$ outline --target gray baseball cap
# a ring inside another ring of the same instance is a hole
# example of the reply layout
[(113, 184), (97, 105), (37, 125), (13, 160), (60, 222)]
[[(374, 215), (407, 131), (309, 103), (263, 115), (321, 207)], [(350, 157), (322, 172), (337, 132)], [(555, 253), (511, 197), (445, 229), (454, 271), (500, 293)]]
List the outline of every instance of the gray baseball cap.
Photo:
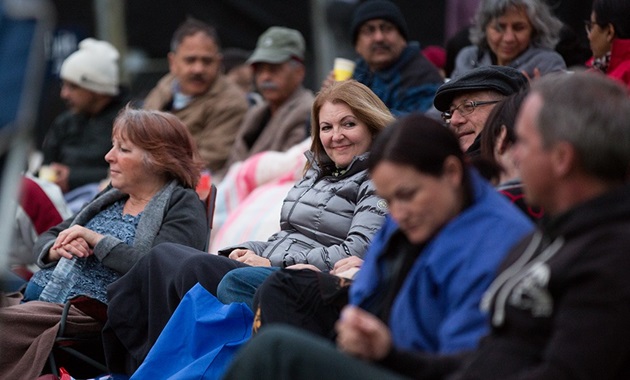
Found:
[(305, 42), (301, 33), (296, 30), (283, 27), (274, 26), (265, 31), (258, 39), (256, 47), (254, 51), (247, 61), (248, 65), (261, 62), (270, 63), (282, 63), (287, 61), (292, 58), (296, 58), (302, 61), (304, 60)]

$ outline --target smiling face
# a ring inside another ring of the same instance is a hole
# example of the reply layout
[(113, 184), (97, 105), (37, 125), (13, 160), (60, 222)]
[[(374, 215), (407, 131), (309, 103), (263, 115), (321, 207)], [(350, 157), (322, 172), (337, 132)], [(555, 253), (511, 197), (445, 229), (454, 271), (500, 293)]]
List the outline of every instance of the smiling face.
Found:
[(168, 54), (169, 68), (171, 73), (175, 75), (179, 83), (179, 90), (184, 94), (190, 96), (198, 96), (206, 93), (218, 75), (221, 65), (222, 58), (217, 45), (213, 39), (203, 32), (199, 32), (184, 38), (175, 51)]
[(462, 166), (458, 165), (455, 157), (451, 156), (446, 159), (444, 173), (438, 177), (425, 174), (408, 165), (402, 165), (386, 160), (378, 164), (371, 173), (371, 178), (376, 188), (378, 195), (387, 201), (390, 214), (410, 242), (417, 244), (424, 243), (434, 235), (446, 224), (458, 214), (462, 207), (462, 192), (461, 188), (462, 176)]
[(359, 29), (357, 39), (355, 43), (355, 50), (366, 62), (372, 71), (382, 70), (387, 68), (393, 64), (400, 56), (407, 45), (406, 41), (394, 24), (388, 21), (381, 19), (376, 19), (365, 22)]
[(371, 146), (373, 137), (369, 130), (367, 125), (357, 118), (347, 104), (341, 102), (337, 103), (325, 102), (320, 109), (319, 114), (319, 138), (326, 153), (339, 169), (347, 167), (355, 156), (360, 155), (368, 151)]
[[(467, 115), (462, 116), (458, 110), (453, 112), (450, 121), (449, 126), (456, 134), (459, 140), (462, 150), (465, 151), (472, 145), (476, 137), (480, 134), (483, 129), (487, 119), (495, 104), (488, 104), (475, 107), (473, 112)], [(484, 91), (472, 92), (457, 96), (453, 100), (449, 109), (453, 110), (461, 104), (468, 101), (487, 101), (498, 100), (502, 97), (495, 93)]]
[(506, 65), (510, 63), (529, 47), (533, 31), (532, 25), (526, 12), (523, 8), (509, 7), (503, 15), (492, 20), (486, 27), (486, 40), (489, 47), (496, 56), (498, 65)]

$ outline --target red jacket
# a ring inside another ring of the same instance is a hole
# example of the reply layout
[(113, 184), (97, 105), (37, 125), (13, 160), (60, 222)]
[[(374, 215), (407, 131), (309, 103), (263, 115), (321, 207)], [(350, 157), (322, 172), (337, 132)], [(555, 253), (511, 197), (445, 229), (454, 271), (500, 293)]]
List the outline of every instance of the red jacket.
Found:
[[(621, 39), (615, 38), (612, 43), (610, 62), (605, 75), (620, 81), (630, 88), (630, 39)], [(592, 57), (587, 63), (587, 67), (592, 67), (593, 59)]]

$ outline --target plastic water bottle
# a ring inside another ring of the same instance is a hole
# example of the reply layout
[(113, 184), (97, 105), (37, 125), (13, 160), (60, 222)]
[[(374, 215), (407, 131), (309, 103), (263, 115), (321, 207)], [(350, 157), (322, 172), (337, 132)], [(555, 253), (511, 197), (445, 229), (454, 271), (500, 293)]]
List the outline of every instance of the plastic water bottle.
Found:
[(75, 255), (73, 258), (69, 259), (62, 257), (58, 262), (52, 274), (52, 276), (40, 295), (39, 300), (54, 303), (65, 303), (68, 296), (78, 278), (85, 260), (79, 260)]

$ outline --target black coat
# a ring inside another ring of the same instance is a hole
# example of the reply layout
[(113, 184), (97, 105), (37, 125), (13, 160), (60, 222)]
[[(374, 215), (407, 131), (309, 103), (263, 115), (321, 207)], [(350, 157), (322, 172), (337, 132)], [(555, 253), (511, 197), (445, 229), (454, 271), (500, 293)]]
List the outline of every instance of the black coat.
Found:
[(119, 111), (125, 104), (123, 97), (116, 97), (98, 115), (88, 116), (67, 111), (56, 118), (46, 135), (42, 148), (44, 157), (43, 161), (45, 165), (55, 162), (68, 166), (70, 170), (69, 179), (69, 190), (90, 183), (98, 182), (107, 177), (109, 165), (105, 160), (104, 156), (112, 147), (111, 137), (113, 123)]
[(415, 378), (460, 380), (469, 379), (630, 379), (630, 224), (630, 186), (625, 186), (584, 203), (557, 217), (542, 224), (542, 232), (535, 233), (516, 246), (500, 268), (500, 274), (488, 290), (481, 304), (489, 309), (493, 329), (474, 352), (457, 357), (433, 357), (393, 352), (383, 363), (391, 368)]

